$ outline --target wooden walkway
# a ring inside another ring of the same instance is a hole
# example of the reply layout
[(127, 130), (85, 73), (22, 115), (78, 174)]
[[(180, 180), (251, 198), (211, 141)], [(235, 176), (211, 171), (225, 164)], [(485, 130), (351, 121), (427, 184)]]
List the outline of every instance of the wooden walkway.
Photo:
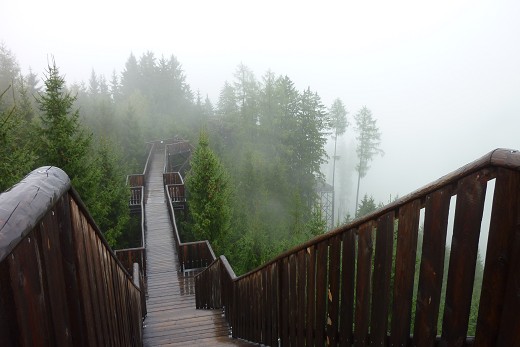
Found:
[(151, 169), (147, 183), (147, 200), (145, 206), (147, 228), (146, 237), (147, 285), (148, 292), (147, 301), (147, 309), (148, 313), (144, 323), (143, 333), (144, 337), (144, 346), (253, 346), (240, 340), (229, 338), (229, 329), (221, 310), (195, 310), (195, 294), (193, 272), (184, 274), (181, 272), (175, 247), (172, 227), (167, 209), (162, 177), (164, 161), (163, 153), (156, 153), (153, 158)]

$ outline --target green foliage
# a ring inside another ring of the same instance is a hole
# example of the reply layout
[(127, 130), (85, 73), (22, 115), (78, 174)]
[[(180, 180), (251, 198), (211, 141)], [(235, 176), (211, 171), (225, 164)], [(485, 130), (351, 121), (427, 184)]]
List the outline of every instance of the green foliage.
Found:
[[(60, 74), (55, 62), (48, 67), (46, 78), (44, 82), (45, 90), (40, 96), (38, 103), (41, 113), (40, 121), (37, 127), (37, 132), (40, 144), (38, 151), (38, 164), (57, 166), (64, 170), (69, 176), (73, 185), (88, 208), (94, 219), (104, 233), (107, 240), (112, 247), (117, 247), (117, 240), (128, 225), (129, 218), (128, 203), (129, 193), (124, 181), (125, 171), (121, 161), (115, 151), (113, 144), (104, 139), (98, 139), (95, 146), (92, 141), (93, 136), (80, 122), (79, 111), (73, 107), (77, 97), (66, 90), (64, 78)], [(92, 86), (90, 95), (97, 97), (106, 92), (105, 87), (98, 90)], [(95, 85), (95, 73), (93, 72), (90, 84)]]
[(231, 196), (230, 194), (229, 179), (227, 174), (216, 155), (209, 147), (209, 141), (206, 133), (202, 131), (199, 139), (199, 143), (192, 157), (191, 164), (191, 169), (188, 174), (186, 180), (186, 186), (188, 190), (189, 198), (189, 210), (190, 214), (193, 219), (192, 231), (197, 240), (210, 240), (215, 251), (219, 253), (224, 245), (229, 233), (231, 212), (229, 205)]
[(365, 106), (355, 115), (356, 129), (358, 133), (357, 139), (358, 143), (356, 149), (357, 156), (359, 161), (356, 167), (356, 171), (358, 172), (358, 178), (356, 198), (356, 209), (358, 205), (360, 179), (366, 176), (369, 168), (369, 162), (373, 160), (374, 156), (378, 154), (384, 155), (384, 151), (379, 148), (381, 143), (380, 138), (381, 134), (371, 111)]
[(45, 91), (40, 96), (38, 103), (41, 113), (40, 122), (37, 129), (39, 140), (38, 152), (40, 165), (50, 165), (57, 166), (64, 170), (70, 177), (73, 185), (88, 203), (93, 198), (93, 178), (95, 181), (97, 173), (93, 171), (89, 156), (92, 135), (83, 128), (79, 120), (79, 110), (72, 110), (76, 97), (66, 90), (64, 77), (60, 76), (57, 66), (54, 61), (48, 68), (44, 83)]
[(377, 209), (373, 196), (369, 197), (366, 193), (360, 203), (356, 212), (356, 218), (358, 218), (369, 214)]
[(329, 126), (333, 131), (336, 137), (344, 134), (348, 125), (347, 115), (348, 113), (344, 104), (340, 98), (336, 98), (331, 106), (329, 110)]
[(380, 148), (381, 141), (380, 140), (381, 134), (377, 125), (377, 121), (373, 117), (372, 112), (365, 106), (355, 116), (358, 144), (356, 148), (356, 152), (359, 160), (359, 162), (356, 168), (361, 178), (366, 176), (369, 166), (369, 162), (373, 160), (374, 156), (379, 154), (383, 156), (384, 152)]
[[(15, 105), (0, 112), (0, 192), (5, 190), (17, 182), (25, 175), (29, 172), (34, 162), (34, 155), (30, 146), (24, 140), (24, 136), (27, 132), (28, 126), (19, 110)], [(0, 106), (3, 100), (10, 88), (0, 93)]]
[(98, 187), (103, 187), (95, 192), (95, 199), (89, 207), (97, 223), (103, 231), (107, 240), (112, 247), (119, 248), (119, 240), (126, 229), (130, 219), (128, 203), (130, 193), (125, 181), (125, 167), (122, 162), (121, 156), (116, 150), (116, 146), (106, 138), (101, 138), (94, 149), (94, 153), (96, 154), (95, 165), (99, 172), (99, 180), (96, 185)]

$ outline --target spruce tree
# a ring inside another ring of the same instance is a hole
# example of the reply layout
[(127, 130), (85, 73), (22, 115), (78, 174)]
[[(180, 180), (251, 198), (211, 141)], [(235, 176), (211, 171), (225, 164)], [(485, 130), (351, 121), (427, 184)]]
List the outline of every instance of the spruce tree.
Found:
[(88, 166), (88, 155), (91, 143), (91, 134), (86, 132), (81, 126), (79, 119), (79, 110), (73, 110), (73, 106), (76, 99), (70, 92), (66, 91), (64, 77), (60, 76), (59, 71), (54, 61), (48, 68), (45, 81), (44, 80), (45, 91), (38, 100), (39, 107), (41, 112), (41, 122), (38, 129), (40, 139), (39, 154), (39, 158), (42, 165), (52, 165), (57, 166), (66, 171), (73, 183), (78, 183), (85, 180), (81, 178), (87, 170)]
[(189, 209), (192, 220), (192, 230), (197, 240), (209, 240), (216, 252), (221, 252), (224, 247), (224, 243), (229, 232), (231, 218), (229, 177), (214, 152), (210, 149), (208, 137), (205, 131), (201, 131), (198, 145), (191, 159), (191, 168), (187, 176), (186, 183), (189, 196)]
[(358, 204), (360, 180), (362, 178), (367, 174), (369, 167), (369, 163), (377, 154), (384, 155), (384, 151), (380, 149), (381, 139), (380, 141), (381, 134), (377, 125), (376, 119), (374, 119), (371, 111), (365, 106), (355, 115), (356, 129), (358, 133), (357, 139), (358, 141), (356, 151), (359, 161), (356, 167), (356, 171), (358, 172), (358, 178), (356, 200), (356, 209), (358, 208)]

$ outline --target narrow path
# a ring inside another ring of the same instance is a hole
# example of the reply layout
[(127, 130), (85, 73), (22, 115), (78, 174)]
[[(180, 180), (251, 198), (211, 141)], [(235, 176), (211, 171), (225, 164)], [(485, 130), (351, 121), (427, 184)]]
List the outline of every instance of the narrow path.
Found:
[(146, 222), (147, 226), (146, 239), (147, 282), (148, 289), (147, 306), (148, 313), (144, 323), (144, 346), (251, 346), (250, 344), (228, 337), (228, 326), (220, 310), (195, 310), (195, 291), (193, 277), (189, 273), (185, 275), (181, 272), (174, 243), (173, 230), (169, 218), (163, 186), (162, 176), (164, 163), (164, 157), (162, 153), (156, 153), (153, 157), (147, 185), (147, 200), (145, 206)]

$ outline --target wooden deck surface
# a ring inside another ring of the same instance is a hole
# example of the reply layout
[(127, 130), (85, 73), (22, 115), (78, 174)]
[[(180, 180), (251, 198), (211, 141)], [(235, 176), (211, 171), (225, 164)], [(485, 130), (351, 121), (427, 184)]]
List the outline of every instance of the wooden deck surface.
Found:
[(173, 232), (168, 213), (163, 189), (162, 176), (164, 161), (162, 152), (154, 155), (147, 185), (147, 201), (145, 207), (147, 228), (146, 239), (147, 282), (148, 295), (146, 304), (148, 312), (143, 328), (144, 346), (252, 346), (251, 344), (235, 339), (229, 338), (229, 329), (221, 310), (195, 310), (195, 294), (193, 272), (184, 274), (179, 271), (180, 268), (174, 244)]

